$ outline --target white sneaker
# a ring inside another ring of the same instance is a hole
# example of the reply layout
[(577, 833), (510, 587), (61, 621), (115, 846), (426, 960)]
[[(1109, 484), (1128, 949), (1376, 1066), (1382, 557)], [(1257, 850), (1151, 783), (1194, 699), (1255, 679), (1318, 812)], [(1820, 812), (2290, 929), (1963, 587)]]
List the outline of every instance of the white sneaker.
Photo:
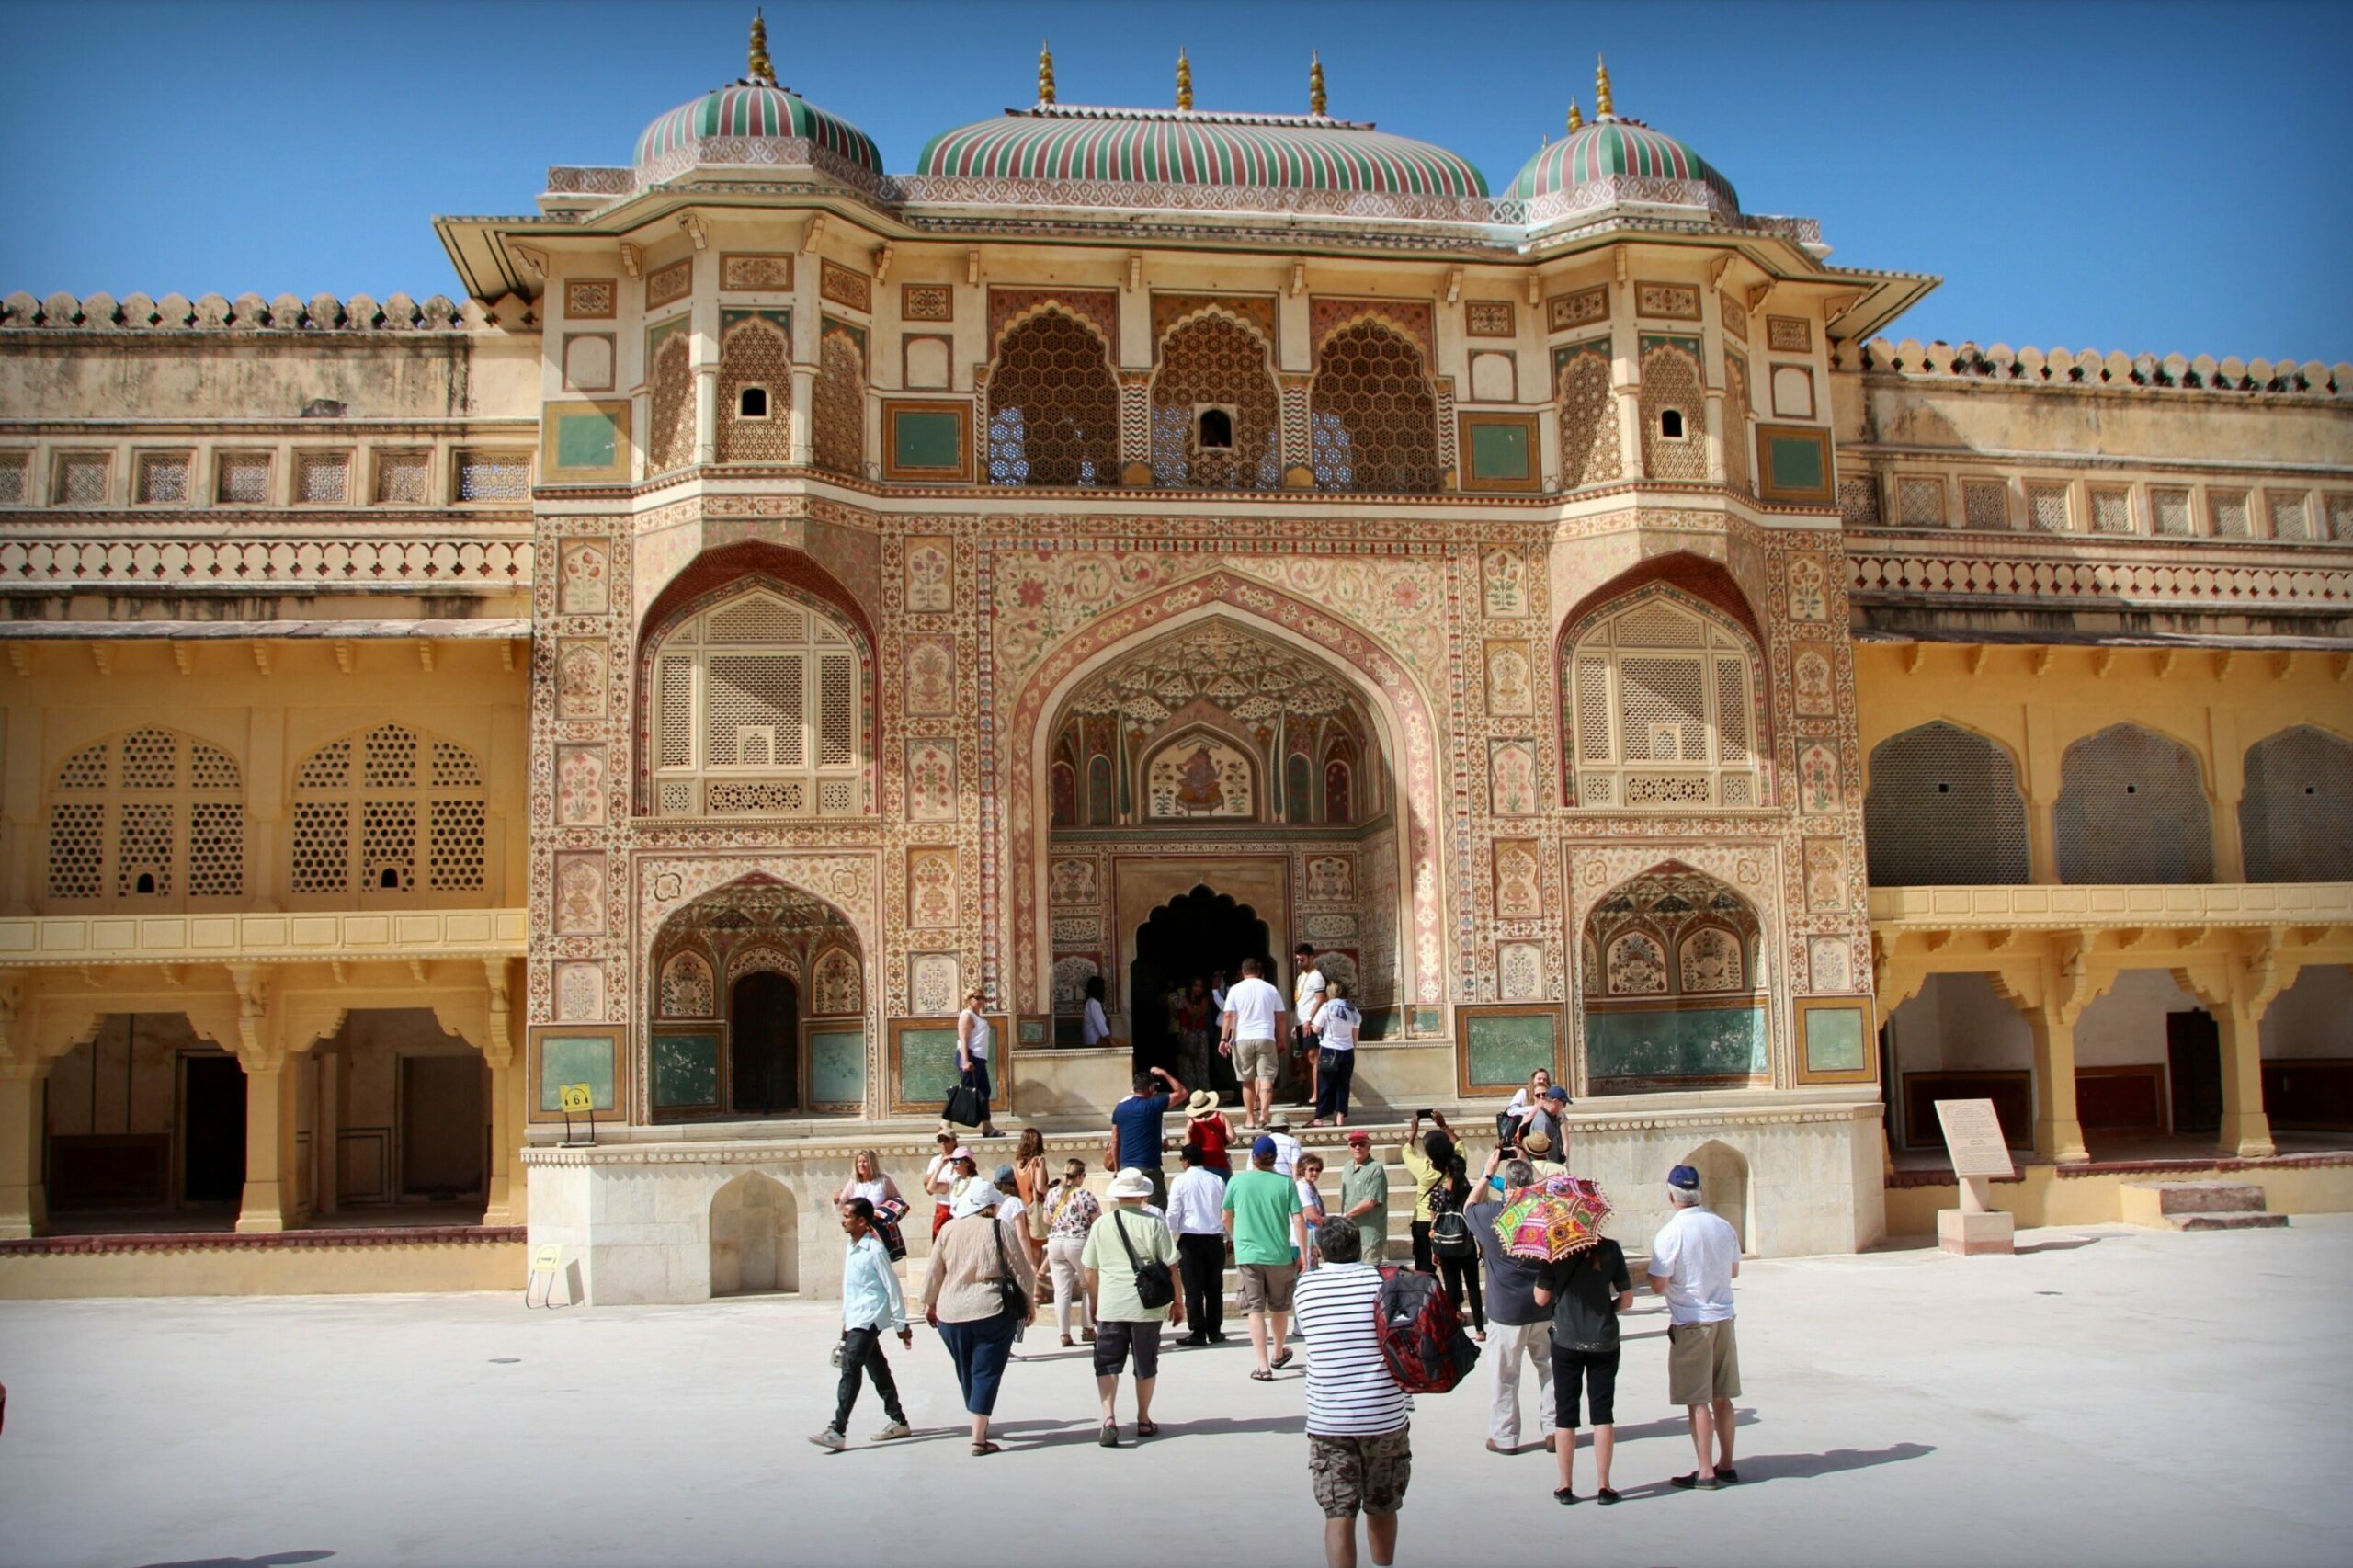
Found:
[(841, 1431), (830, 1426), (807, 1439), (813, 1445), (837, 1452), (847, 1449), (847, 1441)]
[(883, 1441), (905, 1438), (912, 1436), (912, 1428), (904, 1422), (892, 1421), (873, 1434), (873, 1441)]

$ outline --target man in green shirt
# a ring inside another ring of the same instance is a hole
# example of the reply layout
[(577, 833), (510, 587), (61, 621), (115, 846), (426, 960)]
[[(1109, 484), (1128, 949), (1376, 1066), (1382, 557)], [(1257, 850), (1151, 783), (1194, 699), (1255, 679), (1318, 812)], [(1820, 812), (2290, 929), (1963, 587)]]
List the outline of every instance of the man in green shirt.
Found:
[(1261, 1134), (1252, 1146), (1251, 1168), (1236, 1174), (1226, 1185), (1222, 1204), (1226, 1231), (1233, 1241), (1240, 1276), (1239, 1301), (1247, 1317), (1258, 1367), (1250, 1375), (1255, 1381), (1272, 1381), (1274, 1370), (1290, 1363), (1296, 1354), (1283, 1346), (1302, 1252), (1302, 1206), (1294, 1180), (1274, 1170), (1279, 1146), (1273, 1136)]
[(1348, 1136), (1354, 1162), (1343, 1171), (1341, 1213), (1358, 1224), (1363, 1238), (1362, 1262), (1375, 1266), (1382, 1262), (1388, 1224), (1386, 1211), (1388, 1186), (1385, 1167), (1372, 1157), (1371, 1136), (1359, 1131)]

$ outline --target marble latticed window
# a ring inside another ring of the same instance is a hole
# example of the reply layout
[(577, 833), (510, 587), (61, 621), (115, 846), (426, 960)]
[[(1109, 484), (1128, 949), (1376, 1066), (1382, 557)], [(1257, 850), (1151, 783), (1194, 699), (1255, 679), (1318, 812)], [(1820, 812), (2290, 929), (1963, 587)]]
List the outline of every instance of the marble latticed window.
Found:
[(479, 760), (467, 749), (393, 723), (329, 743), (310, 754), (296, 770), (291, 808), (290, 890), (296, 894), (354, 898), (361, 904), (420, 893), (479, 892), (484, 888), (488, 858), (485, 778)]
[(1046, 311), (1007, 330), (988, 375), (987, 483), (1011, 486), (1093, 486), (1116, 484), (1120, 478), (1120, 393), (1102, 339), (1075, 318), (1058, 311)]
[(663, 815), (849, 816), (862, 810), (861, 678), (857, 646), (840, 626), (818, 609), (764, 589), (752, 589), (703, 611), (663, 637), (654, 661), (653, 776), (656, 811)]
[(2023, 884), (2030, 881), (2026, 808), (2010, 755), (1990, 740), (1942, 721), (1926, 723), (1884, 740), (1871, 750), (1866, 819), (1870, 881), (1875, 885)]
[(47, 890), (51, 900), (109, 900), (120, 907), (177, 906), (185, 900), (233, 898), (243, 894), (244, 809), (241, 771), (226, 752), (175, 732), (152, 727), (136, 730), (71, 754), (52, 777), (49, 816)]
[(1762, 800), (1748, 643), (1730, 629), (1665, 597), (1651, 597), (1595, 624), (1578, 640), (1562, 676), (1576, 804), (1651, 809), (1757, 805)]
[(1360, 322), (1336, 332), (1322, 348), (1311, 394), (1311, 464), (1317, 489), (1370, 493), (1426, 494), (1439, 491), (1443, 476), (1438, 455), (1436, 399), (1418, 347), (1393, 329), (1376, 322)]
[[(722, 332), (719, 397), (718, 458), (722, 462), (789, 462), (792, 386), (790, 341), (782, 319), (756, 313), (728, 323)], [(650, 470), (661, 472), (684, 466), (690, 460), (693, 440), (694, 402), (686, 331), (675, 330), (664, 338), (656, 354)], [(746, 408), (746, 394), (757, 391), (756, 413)]]
[(2183, 744), (2135, 725), (2119, 723), (2067, 746), (2062, 760), (2062, 789), (2053, 812), (2059, 877), (2065, 883), (2200, 884), (2213, 881), (2212, 827), (2209, 804), (2196, 755)]
[(1270, 489), (1280, 484), (1279, 402), (1265, 343), (1247, 327), (1211, 313), (1171, 330), (1162, 345), (1161, 360), (1151, 386), (1153, 483), (1165, 488)]
[(861, 476), (865, 468), (865, 392), (867, 382), (866, 351), (861, 335), (852, 327), (828, 322), (821, 341), (820, 364), (813, 392), (813, 442), (815, 466), (839, 473)]
[(2255, 744), (2245, 755), (2245, 792), (2239, 807), (2246, 880), (2251, 882), (2353, 881), (2353, 743), (2310, 725), (2299, 725)]
[(1569, 355), (1560, 366), (1556, 392), (1564, 489), (1616, 481), (1622, 476), (1623, 458), (1611, 384), (1611, 362), (1606, 350), (1578, 350)]

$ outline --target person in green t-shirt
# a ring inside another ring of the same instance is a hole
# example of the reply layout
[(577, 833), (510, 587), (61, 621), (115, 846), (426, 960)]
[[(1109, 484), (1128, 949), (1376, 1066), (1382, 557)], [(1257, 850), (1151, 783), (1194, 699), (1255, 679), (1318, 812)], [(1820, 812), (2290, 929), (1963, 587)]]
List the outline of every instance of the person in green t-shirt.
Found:
[(1289, 1364), (1296, 1355), (1283, 1345), (1302, 1251), (1302, 1206), (1294, 1181), (1274, 1170), (1279, 1146), (1272, 1136), (1261, 1134), (1252, 1146), (1251, 1168), (1239, 1173), (1226, 1184), (1222, 1206), (1227, 1233), (1233, 1240), (1240, 1275), (1239, 1303), (1247, 1314), (1257, 1367), (1250, 1375), (1255, 1381), (1272, 1381), (1274, 1370)]
[(1388, 1222), (1387, 1216), (1388, 1179), (1385, 1166), (1373, 1157), (1370, 1135), (1360, 1131), (1348, 1135), (1354, 1161), (1342, 1173), (1341, 1213), (1358, 1225), (1362, 1236), (1362, 1262), (1377, 1266), (1383, 1261)]

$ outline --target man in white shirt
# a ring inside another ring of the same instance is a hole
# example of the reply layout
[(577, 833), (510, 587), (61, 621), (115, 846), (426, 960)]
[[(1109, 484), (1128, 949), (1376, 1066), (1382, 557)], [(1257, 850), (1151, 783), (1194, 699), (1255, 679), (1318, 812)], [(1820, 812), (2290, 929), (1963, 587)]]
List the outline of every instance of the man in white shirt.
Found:
[(1223, 1010), (1221, 1052), (1232, 1058), (1242, 1089), (1246, 1130), (1262, 1129), (1269, 1122), (1279, 1061), (1279, 1049), (1284, 1008), (1281, 994), (1262, 978), (1260, 961), (1254, 958), (1243, 960), (1243, 978), (1229, 990)]
[(1670, 1402), (1686, 1406), (1699, 1466), (1694, 1472), (1670, 1478), (1677, 1488), (1712, 1490), (1738, 1479), (1733, 1465), (1736, 1398), (1741, 1394), (1735, 1338), (1733, 1281), (1739, 1272), (1739, 1239), (1732, 1224), (1701, 1205), (1699, 1176), (1693, 1166), (1677, 1165), (1666, 1178), (1674, 1214), (1654, 1237), (1647, 1271), (1649, 1288), (1666, 1298), (1669, 1309)]
[(1278, 1174), (1295, 1180), (1296, 1166), (1303, 1150), (1301, 1141), (1290, 1133), (1288, 1122), (1279, 1121), (1271, 1124), (1267, 1131), (1276, 1143), (1275, 1169)]
[(1200, 1146), (1188, 1143), (1179, 1151), (1183, 1168), (1169, 1185), (1165, 1218), (1175, 1236), (1186, 1297), (1186, 1316), (1192, 1329), (1176, 1342), (1186, 1346), (1222, 1343), (1227, 1338), (1222, 1328), (1224, 1290), (1225, 1239), (1222, 1216), (1223, 1176), (1203, 1165)]
[(1294, 949), (1295, 976), (1293, 993), (1294, 1052), (1306, 1065), (1306, 1096), (1301, 1103), (1311, 1107), (1316, 1104), (1319, 1069), (1315, 1038), (1311, 1026), (1324, 1000), (1327, 982), (1320, 968), (1313, 945), (1302, 941)]

